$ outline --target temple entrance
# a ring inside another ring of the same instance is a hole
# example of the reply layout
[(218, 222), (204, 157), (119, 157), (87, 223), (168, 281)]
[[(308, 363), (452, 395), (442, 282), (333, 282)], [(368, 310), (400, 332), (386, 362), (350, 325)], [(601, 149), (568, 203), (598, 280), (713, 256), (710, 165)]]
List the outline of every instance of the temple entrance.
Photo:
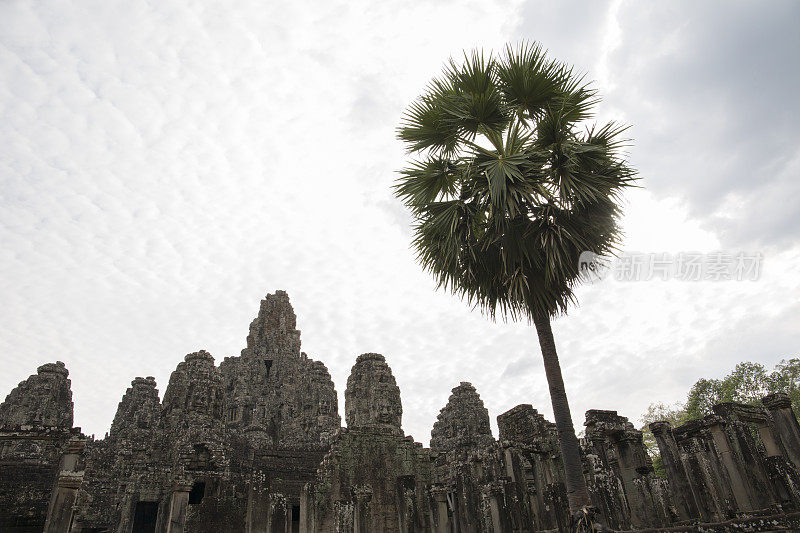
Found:
[(132, 532), (133, 533), (155, 533), (159, 505), (158, 502), (143, 502), (141, 501), (136, 503)]
[(291, 527), (290, 529), (291, 533), (299, 533), (300, 519), (300, 505), (292, 505), (291, 510)]
[(193, 505), (200, 504), (202, 501), (205, 494), (205, 482), (196, 482), (193, 486), (189, 494), (188, 504)]

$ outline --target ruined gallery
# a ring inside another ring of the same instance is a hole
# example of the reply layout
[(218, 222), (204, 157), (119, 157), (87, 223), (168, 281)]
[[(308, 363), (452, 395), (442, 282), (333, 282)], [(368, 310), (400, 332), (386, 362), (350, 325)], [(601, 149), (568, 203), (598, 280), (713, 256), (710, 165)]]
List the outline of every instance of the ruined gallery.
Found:
[[(401, 392), (383, 355), (368, 353), (357, 356), (345, 389), (345, 424), (342, 428), (334, 384), (325, 365), (301, 352), (295, 315), (285, 291), (264, 298), (240, 356), (224, 358), (219, 364), (205, 350), (186, 355), (173, 372), (161, 398), (153, 377), (136, 377), (123, 394), (108, 435), (97, 441), (73, 426), (73, 406), (68, 371), (62, 362), (48, 363), (10, 392), (0, 407), (0, 532), (25, 532), (305, 532), (524, 532), (569, 530), (556, 427), (529, 405), (520, 405), (498, 416), (499, 438), (492, 436), (488, 412), (475, 388), (467, 382), (456, 386), (432, 429), (429, 449), (403, 433)], [(787, 394), (774, 394), (763, 399), (763, 408), (729, 403), (715, 406), (714, 414), (674, 429), (662, 421), (652, 425), (668, 478), (657, 478), (638, 429), (614, 411), (588, 410), (581, 442), (585, 474), (593, 502), (606, 525), (616, 530), (725, 531), (791, 530), (800, 523), (800, 431)]]

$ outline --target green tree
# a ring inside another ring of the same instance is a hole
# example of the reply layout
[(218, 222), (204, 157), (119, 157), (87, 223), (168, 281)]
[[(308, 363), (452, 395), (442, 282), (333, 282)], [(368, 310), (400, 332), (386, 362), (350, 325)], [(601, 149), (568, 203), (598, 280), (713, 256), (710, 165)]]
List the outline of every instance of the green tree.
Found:
[(796, 417), (800, 412), (800, 359), (796, 358), (784, 360), (777, 364), (774, 370), (767, 378), (767, 386), (769, 393), (784, 392), (790, 396), (794, 412)]
[(592, 87), (563, 63), (548, 59), (539, 45), (524, 45), (507, 48), (496, 57), (474, 52), (460, 65), (451, 60), (441, 76), (432, 80), (423, 94), (408, 107), (398, 134), (413, 157), (395, 185), (395, 193), (410, 209), (415, 220), (413, 245), (423, 267), (434, 275), (440, 287), (456, 293), (494, 318), (529, 319), (537, 332), (559, 437), (571, 515), (576, 518), (591, 506), (551, 326), (551, 318), (563, 313), (574, 300), (573, 288), (580, 280), (579, 258), (584, 250), (603, 256), (614, 252), (619, 242), (620, 195), (636, 178), (622, 155), (624, 127), (611, 123), (598, 127), (585, 125), (599, 100)]
[(716, 404), (721, 402), (723, 397), (723, 385), (721, 380), (700, 378), (692, 387), (689, 392), (685, 408), (687, 415), (687, 420), (697, 419), (711, 413), (711, 408)]
[(760, 399), (768, 393), (770, 376), (768, 376), (765, 367), (759, 363), (743, 362), (736, 365), (735, 369), (722, 380), (712, 379), (699, 379), (690, 390), (685, 408), (687, 415), (687, 420), (696, 419), (711, 414), (713, 405), (723, 402), (734, 402), (752, 405), (760, 405)]
[(658, 421), (667, 421), (674, 427), (683, 424), (687, 419), (687, 415), (685, 410), (685, 406), (679, 403), (672, 405), (661, 403), (654, 403), (649, 406), (647, 411), (641, 418), (643, 424), (642, 431), (644, 444), (652, 460), (655, 473), (658, 477), (666, 478), (666, 473), (658, 448), (655, 438), (649, 427), (650, 423)]

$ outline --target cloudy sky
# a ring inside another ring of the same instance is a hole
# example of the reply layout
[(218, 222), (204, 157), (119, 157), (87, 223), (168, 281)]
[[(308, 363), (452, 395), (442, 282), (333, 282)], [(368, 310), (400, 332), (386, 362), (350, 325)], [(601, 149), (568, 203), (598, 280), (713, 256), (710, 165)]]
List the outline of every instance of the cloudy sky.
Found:
[(437, 413), (460, 380), (473, 382), (494, 417), (521, 402), (552, 416), (535, 330), (525, 323), (494, 323), (435, 286), (413, 260), (409, 217), (389, 189), (406, 157), (394, 134), (403, 111), (448, 58), (476, 46), (488, 51), (522, 39), (534, 40), (593, 79), (604, 98), (598, 117), (631, 123), (630, 161), (640, 170), (643, 188), (626, 199), (626, 252), (763, 254), (757, 281), (604, 280), (579, 288), (580, 305), (553, 324), (576, 426), (588, 408), (614, 409), (636, 421), (652, 401), (680, 401), (696, 378), (723, 376), (743, 359), (771, 365), (800, 351), (800, 107), (795, 96), (800, 79), (800, 4), (793, 1), (747, 2), (538, 2), (500, 1), (362, 2), (60, 1), (3, 0), (0, 4), (0, 377), (0, 399), (45, 361), (64, 360), (71, 376), (77, 425), (99, 436), (108, 430), (120, 397), (134, 376), (154, 375), (163, 394), (170, 373), (186, 353), (205, 348), (218, 359), (239, 353), (262, 296), (277, 289), (288, 290), (297, 314), (304, 352), (327, 363), (341, 398), (350, 368), (359, 352), (385, 353), (403, 393), (405, 432), (426, 443)]

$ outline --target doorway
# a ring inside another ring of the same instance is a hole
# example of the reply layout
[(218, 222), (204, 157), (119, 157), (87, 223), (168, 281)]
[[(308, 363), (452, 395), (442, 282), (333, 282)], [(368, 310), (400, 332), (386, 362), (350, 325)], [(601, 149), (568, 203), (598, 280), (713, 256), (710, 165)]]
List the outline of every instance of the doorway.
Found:
[(136, 503), (133, 524), (132, 533), (155, 533), (159, 505), (158, 502), (145, 502), (141, 501)]

